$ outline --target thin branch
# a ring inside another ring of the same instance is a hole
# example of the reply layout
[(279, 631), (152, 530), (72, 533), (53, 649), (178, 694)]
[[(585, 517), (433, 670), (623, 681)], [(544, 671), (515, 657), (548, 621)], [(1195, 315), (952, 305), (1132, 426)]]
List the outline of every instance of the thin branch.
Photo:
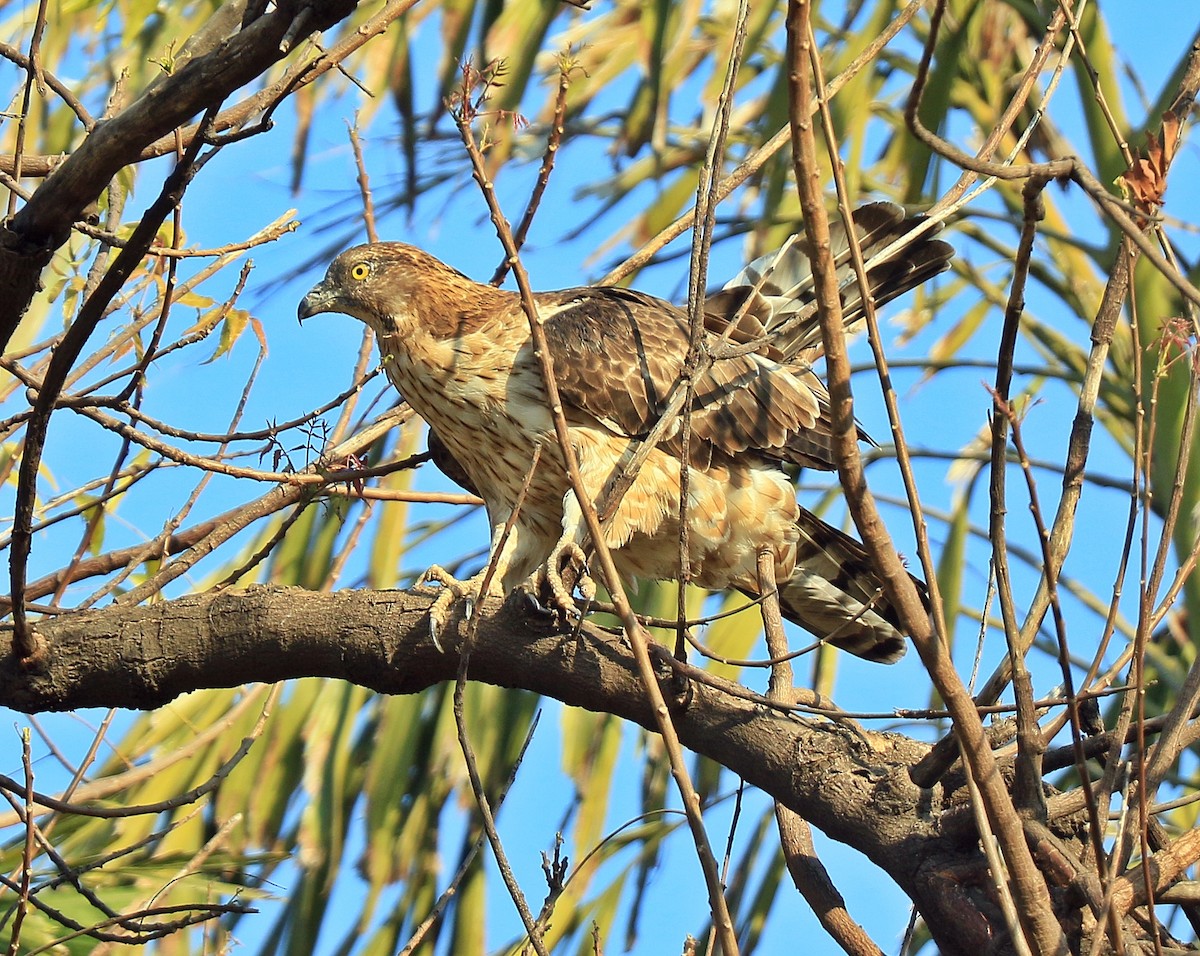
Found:
[[(555, 103), (546, 146), (536, 182), (520, 221), (513, 235), (514, 246), (519, 251), (524, 244), (530, 227), (543, 197), (549, 181), (565, 129), (565, 117), (572, 72), (580, 68), (569, 48), (558, 56), (559, 80), (555, 98)], [(511, 266), (508, 255), (498, 265), (490, 281), (491, 286), (500, 286)]]
[(1058, 655), (1063, 693), (1067, 701), (1067, 713), (1071, 729), (1071, 743), (1076, 755), (1076, 771), (1083, 783), (1081, 787), (1087, 800), (1089, 831), (1094, 856), (1103, 877), (1102, 869), (1104, 829), (1090, 787), (1086, 785), (1089, 778), (1083, 747), (1083, 721), (1072, 674), (1065, 622), (1058, 596), (1057, 583), (1050, 571), (1052, 565), (1049, 554), (1049, 536), (1044, 524), (1036, 490), (1036, 484), (1028, 467), (1024, 464), (1025, 452), (1020, 425), (1011, 408), (1001, 402), (1000, 412), (1007, 417), (1012, 430), (1013, 444), (1022, 460), (1022, 471), (1026, 478), (1031, 511), (1036, 525), (1037, 538), (1043, 549), (1043, 563), (1046, 573), (1058, 647)]
[(187, 187), (204, 163), (198, 156), (200, 144), (197, 139), (185, 153), (165, 182), (162, 191), (143, 216), (131, 236), (129, 246), (118, 255), (84, 305), (51, 358), (27, 428), (19, 476), (10, 555), (10, 585), (14, 624), (13, 652), (20, 659), (31, 659), (38, 651), (38, 643), (27, 622), (24, 604), (25, 573), (32, 542), (32, 517), (36, 495), (37, 480), (51, 412), (71, 369), (101, 318), (105, 309), (127, 280), (151, 243), (164, 219), (175, 208)]
[[(82, 777), (103, 740), (115, 712), (111, 708), (94, 737), (87, 756), (69, 784), (56, 798), (61, 804), (70, 808), (68, 812), (73, 813), (78, 805), (88, 802), (109, 799), (140, 784), (169, 769), (192, 759), (222, 737), (238, 724), (244, 714), (260, 704), (263, 698), (272, 701), (277, 687), (273, 685), (261, 685), (252, 689), (233, 705), (221, 718), (197, 733), (193, 739), (172, 751), (136, 765), (125, 771), (82, 783)], [(10, 827), (23, 821), (20, 813), (0, 815), (0, 828)], [(58, 817), (52, 817), (43, 827), (43, 832), (51, 832)], [(102, 865), (106, 858), (102, 857), (93, 865)]]
[[(676, 657), (685, 657), (687, 587), (691, 582), (689, 504), (690, 500), (692, 417), (696, 381), (706, 352), (705, 331), (705, 305), (708, 265), (717, 211), (716, 190), (720, 172), (723, 167), (736, 81), (744, 54), (749, 10), (748, 0), (740, 0), (722, 88), (718, 97), (716, 116), (697, 183), (696, 224), (693, 230), (688, 286), (687, 310), (689, 329), (689, 344), (675, 387), (683, 389), (683, 413), (680, 419), (678, 518), (678, 555)], [(738, 324), (736, 319), (729, 323), (730, 330)]]
[[(539, 956), (547, 956), (543, 925), (534, 919), (524, 895), (514, 875), (495, 824), (495, 817), (481, 777), (465, 719), (465, 696), (470, 656), (477, 630), (478, 616), (474, 616), (459, 651), (459, 660), (453, 696), (453, 711), (458, 742), (463, 755), (473, 796), (483, 824), (483, 830), (491, 847), (504, 883), (525, 927), (530, 943)], [(507, 539), (517, 520), (540, 460), (541, 448), (539, 444), (534, 446), (531, 463), (524, 478), (511, 512), (500, 535), (495, 540), (479, 589), (480, 595), (486, 595)], [(439, 641), (434, 633), (434, 644)]]
[[(416, 951), (456, 894), (486, 838), (486, 833), (481, 833), (463, 856), (455, 873), (424, 919), (414, 930), (408, 941), (399, 951), (398, 956), (407, 956)], [(516, 779), (517, 772), (522, 764), (540, 720), (540, 709), (534, 716), (508, 776), (498, 791), (495, 802), (497, 810), (501, 807), (508, 792)]]
[[(790, 0), (787, 17), (790, 121), (795, 172), (808, 241), (815, 253), (812, 266), (829, 382), (835, 457), (848, 504), (875, 567), (881, 571), (885, 591), (952, 715), (967, 764), (980, 793), (990, 826), (997, 837), (1012, 880), (1017, 909), (1023, 928), (1040, 952), (1066, 951), (1062, 929), (1053, 915), (1047, 886), (1031, 857), (1012, 800), (999, 777), (979, 719), (944, 646), (939, 643), (913, 583), (898, 558), (866, 488), (858, 449), (837, 278), (828, 253), (830, 243), (811, 120), (814, 108), (811, 75), (810, 6), (807, 0)], [(854, 240), (853, 228), (846, 233)]]
[(711, 912), (725, 956), (735, 956), (738, 950), (732, 922), (721, 888), (716, 860), (704, 829), (699, 800), (688, 773), (682, 750), (656, 676), (648, 649), (649, 639), (630, 606), (606, 543), (601, 524), (580, 473), (558, 392), (552, 359), (526, 273), (520, 262), (509, 228), (486, 176), (484, 160), (477, 147), (467, 119), (460, 112), (455, 118), (472, 164), (473, 173), (487, 201), (493, 224), (508, 256), (520, 291), (522, 307), (529, 319), (535, 356), (540, 364), (549, 410), (554, 421), (556, 436), (573, 491), (581, 508), (604, 579), (634, 652), (643, 686), (650, 702), (669, 757), (672, 774), (679, 789), (707, 886)]

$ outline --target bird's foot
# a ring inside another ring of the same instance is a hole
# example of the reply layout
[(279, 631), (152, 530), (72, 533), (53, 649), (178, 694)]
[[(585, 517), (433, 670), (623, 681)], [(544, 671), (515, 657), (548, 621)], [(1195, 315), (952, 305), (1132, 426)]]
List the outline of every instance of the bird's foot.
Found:
[(572, 541), (560, 541), (551, 553), (543, 569), (543, 593), (546, 597), (549, 607), (565, 621), (580, 616), (573, 594), (577, 590), (586, 602), (591, 603), (596, 597), (596, 585), (589, 573), (584, 551)]
[(482, 573), (465, 581), (459, 580), (439, 566), (434, 565), (421, 574), (412, 589), (421, 593), (437, 595), (429, 610), (429, 626), (431, 639), (438, 650), (444, 652), (440, 639), (446, 628), (453, 606), (460, 601), (464, 603), (464, 616), (470, 618), (479, 599), (482, 582)]

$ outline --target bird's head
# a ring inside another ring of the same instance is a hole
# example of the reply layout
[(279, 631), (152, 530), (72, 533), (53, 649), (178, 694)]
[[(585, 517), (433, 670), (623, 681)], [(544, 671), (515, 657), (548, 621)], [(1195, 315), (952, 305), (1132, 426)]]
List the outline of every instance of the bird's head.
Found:
[(333, 312), (346, 314), (364, 321), (380, 332), (393, 330), (398, 319), (406, 315), (415, 317), (424, 311), (425, 300), (439, 297), (439, 289), (470, 280), (421, 250), (403, 243), (383, 242), (356, 246), (342, 253), (331, 263), (323, 280), (310, 290), (298, 307), (299, 321), (319, 313)]

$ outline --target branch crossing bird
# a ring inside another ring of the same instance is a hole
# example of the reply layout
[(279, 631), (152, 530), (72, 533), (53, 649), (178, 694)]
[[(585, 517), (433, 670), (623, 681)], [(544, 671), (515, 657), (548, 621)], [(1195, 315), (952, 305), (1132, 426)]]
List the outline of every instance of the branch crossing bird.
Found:
[[(758, 595), (757, 553), (766, 548), (773, 559), (783, 615), (822, 639), (866, 659), (892, 663), (906, 652), (905, 636), (860, 543), (800, 507), (786, 465), (832, 470), (829, 394), (811, 366), (823, 354), (805, 241), (795, 237), (781, 252), (755, 260), (705, 302), (704, 319), (709, 359), (695, 379), (687, 447), (689, 571), (694, 584)], [(493, 593), (508, 594), (545, 564), (554, 580), (563, 558), (578, 557), (587, 533), (562, 460), (528, 323), (518, 293), (478, 283), (410, 244), (383, 242), (357, 246), (339, 255), (298, 307), (299, 319), (330, 311), (357, 317), (375, 330), (389, 380), (430, 427), (431, 447), (450, 475), (483, 497), (492, 531)], [(534, 294), (584, 485), (591, 501), (619, 474), (666, 409), (686, 362), (690, 339), (687, 311), (661, 299), (619, 287), (582, 287)], [(681, 414), (669, 425), (604, 530), (619, 573), (626, 579), (679, 579), (679, 502), (684, 445)], [(885, 201), (862, 206), (853, 215), (875, 304), (882, 305), (947, 268), (954, 250), (929, 230), (874, 262), (872, 257), (926, 222)], [(843, 227), (836, 222), (830, 226), (848, 331), (862, 325), (864, 312)], [(463, 583), (434, 568), (428, 574), (448, 587), (430, 613), (435, 635), (455, 597), (478, 598), (482, 575)], [(497, 555), (497, 547), (528, 477), (526, 496)], [(537, 468), (529, 468), (539, 445)]]

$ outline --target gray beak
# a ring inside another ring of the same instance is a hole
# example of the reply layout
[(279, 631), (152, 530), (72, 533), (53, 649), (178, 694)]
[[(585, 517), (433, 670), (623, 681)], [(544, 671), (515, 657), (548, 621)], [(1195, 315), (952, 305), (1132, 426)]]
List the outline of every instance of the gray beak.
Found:
[(311, 289), (298, 305), (298, 319), (301, 323), (306, 319), (319, 313), (335, 311), (336, 305), (336, 295), (328, 287), (324, 280)]

